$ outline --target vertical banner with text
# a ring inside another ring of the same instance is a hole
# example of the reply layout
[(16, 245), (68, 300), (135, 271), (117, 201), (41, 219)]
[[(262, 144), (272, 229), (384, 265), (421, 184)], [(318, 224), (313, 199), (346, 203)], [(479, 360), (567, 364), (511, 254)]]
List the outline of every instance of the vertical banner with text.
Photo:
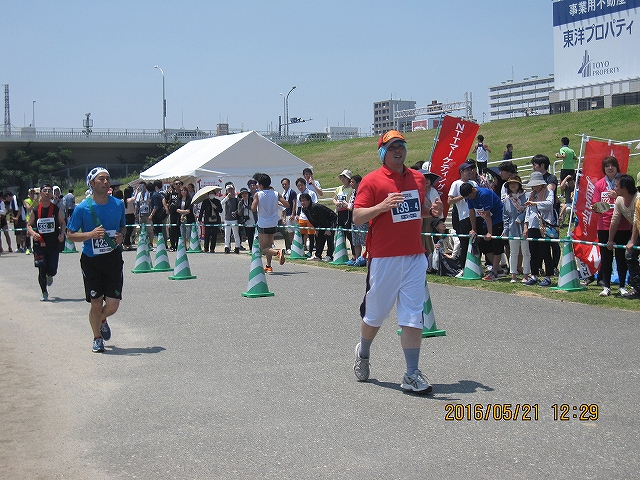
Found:
[(449, 207), (447, 197), (451, 185), (455, 180), (459, 179), (458, 166), (466, 160), (474, 142), (476, 134), (479, 128), (479, 124), (450, 116), (445, 116), (441, 126), (436, 146), (432, 155), (430, 171), (442, 177), (435, 186), (439, 193), (444, 206), (443, 214), (446, 218)]
[[(602, 160), (608, 156), (614, 156), (618, 161), (621, 173), (626, 173), (628, 165), (630, 151), (627, 145), (611, 145), (606, 142), (589, 140), (586, 144), (584, 160), (578, 183), (578, 197), (575, 206), (578, 223), (571, 236), (576, 240), (598, 242), (597, 231), (598, 215), (591, 210), (591, 206), (600, 199), (593, 199), (595, 185), (598, 180), (603, 177)], [(574, 244), (574, 255), (586, 266), (589, 271), (582, 274), (591, 275), (598, 271), (601, 259), (599, 248), (594, 245)]]

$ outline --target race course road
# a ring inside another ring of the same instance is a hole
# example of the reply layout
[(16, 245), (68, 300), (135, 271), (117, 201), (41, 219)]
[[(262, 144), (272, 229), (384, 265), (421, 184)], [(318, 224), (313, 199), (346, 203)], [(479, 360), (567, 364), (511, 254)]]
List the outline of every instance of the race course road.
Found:
[(405, 368), (393, 311), (372, 345), (372, 380), (359, 384), (353, 374), (353, 349), (359, 338), (359, 307), (365, 289), (365, 268), (355, 272), (287, 262), (266, 278), (273, 297), (246, 298), (250, 255), (189, 254), (193, 280), (171, 281), (168, 273), (131, 274), (136, 252), (125, 252), (125, 282), (120, 310), (109, 320), (113, 333), (104, 354), (93, 354), (78, 254), (61, 254), (59, 272), (50, 291), (51, 302), (40, 302), (33, 258), (20, 253), (0, 255), (0, 479), (76, 479), (413, 478), (510, 478), (634, 478), (639, 470), (640, 322), (637, 313), (543, 299), (431, 284), (430, 289), (438, 327), (447, 330), (447, 336), (424, 340), (420, 366), (433, 385), (433, 396), (408, 395), (398, 388)]

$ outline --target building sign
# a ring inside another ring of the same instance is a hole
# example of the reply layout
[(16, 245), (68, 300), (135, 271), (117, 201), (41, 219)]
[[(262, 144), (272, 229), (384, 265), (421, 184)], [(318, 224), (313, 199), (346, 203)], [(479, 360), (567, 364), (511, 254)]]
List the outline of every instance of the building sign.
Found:
[(637, 10), (640, 6), (640, 0), (563, 0), (553, 3), (554, 57), (555, 90), (611, 82), (640, 76), (640, 59), (637, 54), (640, 46), (640, 17)]
[(424, 120), (416, 120), (412, 121), (412, 131), (416, 131), (427, 130), (428, 128), (428, 124), (426, 119)]

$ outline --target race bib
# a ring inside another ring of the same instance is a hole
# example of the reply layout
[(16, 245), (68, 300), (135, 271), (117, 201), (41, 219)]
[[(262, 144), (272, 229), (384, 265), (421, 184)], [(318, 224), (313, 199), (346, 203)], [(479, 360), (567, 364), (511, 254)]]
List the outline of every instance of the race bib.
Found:
[(55, 233), (55, 220), (52, 216), (51, 218), (39, 218), (37, 221), (37, 227), (38, 233), (43, 234)]
[(139, 210), (140, 214), (147, 215), (149, 212), (149, 205), (147, 204), (143, 204), (141, 205)]
[(391, 210), (392, 218), (394, 223), (407, 221), (421, 218), (421, 204), (418, 190), (401, 191), (404, 197), (404, 201)]
[[(92, 246), (94, 255), (99, 255), (108, 253), (114, 250), (109, 244), (105, 238), (99, 239), (92, 239)], [(115, 239), (116, 231), (114, 230), (110, 230), (105, 233), (111, 238)]]

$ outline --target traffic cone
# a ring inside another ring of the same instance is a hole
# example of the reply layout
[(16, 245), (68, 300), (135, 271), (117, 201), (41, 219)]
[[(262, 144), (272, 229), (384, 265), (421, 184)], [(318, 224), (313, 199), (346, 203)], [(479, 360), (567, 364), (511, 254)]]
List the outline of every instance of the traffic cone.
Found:
[(262, 263), (262, 253), (257, 234), (254, 238), (252, 249), (252, 258), (249, 275), (248, 284), (248, 291), (241, 294), (244, 297), (254, 298), (259, 297), (274, 296), (274, 293), (269, 291), (267, 286), (266, 277)]
[(199, 236), (197, 230), (197, 223), (193, 223), (191, 227), (190, 242), (189, 246), (188, 253), (203, 253), (203, 250), (201, 248)]
[(174, 270), (170, 265), (165, 245), (163, 234), (162, 232), (159, 232), (157, 240), (156, 254), (155, 261), (155, 265), (151, 268), (155, 272), (161, 272)]
[(472, 253), (472, 243), (470, 240), (467, 253), (465, 266), (463, 272), (463, 276), (457, 278), (468, 280), (478, 280), (482, 278), (482, 270), (480, 257), (476, 256)]
[(181, 235), (179, 238), (177, 256), (174, 271), (174, 275), (167, 277), (171, 280), (177, 280), (194, 279), (198, 277), (191, 275), (190, 267), (188, 260), (187, 253), (184, 242), (184, 240)]
[(75, 243), (70, 241), (65, 235), (65, 245), (63, 251), (60, 253), (77, 253), (77, 251), (75, 247)]
[[(422, 338), (441, 336), (446, 336), (446, 331), (437, 328), (428, 286), (426, 279), (425, 280), (425, 300), (423, 306), (423, 314), (424, 324), (422, 334)], [(398, 335), (401, 335), (402, 330), (398, 328)]]
[(561, 262), (561, 267), (559, 272), (558, 285), (557, 287), (551, 287), (551, 290), (576, 291), (586, 290), (587, 288), (581, 285), (579, 280), (579, 276), (573, 252), (573, 246), (570, 237), (566, 237), (566, 241), (564, 242), (563, 251)]
[(146, 232), (147, 231), (143, 230), (140, 235), (137, 249), (136, 254), (136, 260), (134, 268), (131, 272), (134, 273), (145, 273), (152, 272), (152, 266), (148, 248), (148, 241), (146, 237)]
[(291, 253), (289, 257), (291, 259), (306, 259), (304, 252), (302, 235), (301, 235), (299, 227), (296, 227), (294, 236), (291, 248)]
[(337, 231), (336, 246), (333, 257), (333, 261), (327, 263), (334, 265), (342, 265), (346, 264), (349, 259), (348, 253), (346, 247), (345, 235), (344, 235), (341, 227), (339, 227)]

